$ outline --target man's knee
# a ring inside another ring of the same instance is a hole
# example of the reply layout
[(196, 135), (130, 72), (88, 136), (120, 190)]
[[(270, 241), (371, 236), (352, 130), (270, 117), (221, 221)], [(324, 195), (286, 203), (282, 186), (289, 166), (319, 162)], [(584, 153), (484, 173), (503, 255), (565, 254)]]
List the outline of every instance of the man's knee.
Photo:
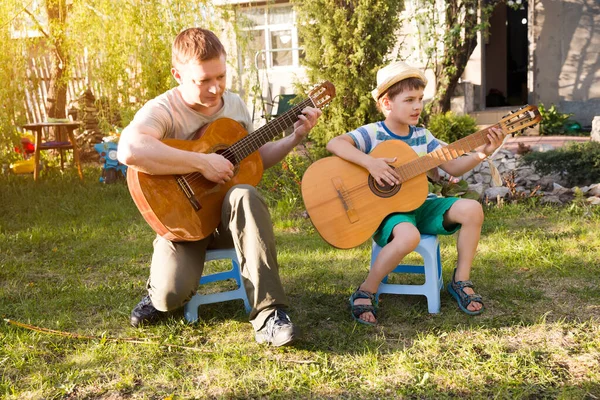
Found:
[(149, 294), (153, 305), (157, 310), (165, 312), (166, 311), (170, 311), (178, 308), (184, 305), (193, 296), (198, 285), (196, 281), (194, 286), (191, 285), (187, 282), (181, 280), (177, 282), (163, 283), (158, 286), (152, 284), (149, 290)]
[(266, 205), (262, 197), (256, 188), (253, 186), (244, 184), (234, 186), (230, 189), (227, 195), (230, 203), (233, 207), (249, 207), (250, 210), (254, 210), (257, 205), (266, 206)]

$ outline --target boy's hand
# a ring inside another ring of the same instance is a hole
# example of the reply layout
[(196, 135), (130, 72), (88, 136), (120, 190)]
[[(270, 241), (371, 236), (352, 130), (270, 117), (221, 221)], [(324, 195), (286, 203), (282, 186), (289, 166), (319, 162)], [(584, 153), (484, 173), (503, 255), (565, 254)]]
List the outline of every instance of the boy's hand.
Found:
[(491, 155), (502, 143), (506, 134), (506, 133), (499, 128), (495, 127), (491, 127), (488, 132), (487, 136), (489, 143), (480, 147), (476, 149), (476, 151), (483, 153), (487, 156)]
[(302, 114), (298, 116), (299, 120), (294, 124), (294, 134), (298, 140), (298, 142), (305, 138), (309, 132), (317, 123), (317, 119), (321, 116), (322, 112), (319, 108), (307, 107), (302, 110)]
[(371, 158), (367, 166), (367, 169), (379, 185), (384, 186), (385, 184), (394, 185), (399, 184), (399, 176), (393, 167), (388, 165), (396, 161), (396, 157), (393, 158)]

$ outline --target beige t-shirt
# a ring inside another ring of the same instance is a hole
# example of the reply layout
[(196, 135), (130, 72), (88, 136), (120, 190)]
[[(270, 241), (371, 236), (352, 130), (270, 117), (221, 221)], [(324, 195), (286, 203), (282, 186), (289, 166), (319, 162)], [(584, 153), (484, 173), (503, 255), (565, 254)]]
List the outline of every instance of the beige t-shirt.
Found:
[(215, 115), (207, 116), (192, 109), (185, 103), (177, 87), (176, 87), (147, 102), (135, 115), (134, 123), (151, 126), (164, 133), (162, 139), (170, 138), (186, 140), (192, 139), (195, 133), (203, 126), (220, 118), (230, 118), (240, 123), (249, 133), (253, 131), (252, 120), (245, 104), (237, 94), (227, 91), (223, 95), (224, 105)]

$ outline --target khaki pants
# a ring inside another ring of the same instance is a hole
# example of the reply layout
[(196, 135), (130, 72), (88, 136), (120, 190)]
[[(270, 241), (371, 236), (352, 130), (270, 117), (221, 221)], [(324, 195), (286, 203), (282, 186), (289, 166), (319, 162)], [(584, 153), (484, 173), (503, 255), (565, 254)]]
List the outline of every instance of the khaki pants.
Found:
[(269, 212), (266, 204), (255, 188), (249, 185), (236, 185), (229, 190), (222, 205), (220, 225), (211, 236), (196, 242), (171, 242), (159, 236), (154, 240), (154, 251), (147, 288), (154, 307), (161, 311), (168, 311), (181, 307), (196, 293), (203, 270), (207, 249), (234, 247), (239, 261), (244, 285), (252, 309), (249, 318), (255, 330), (260, 329), (274, 309), (287, 307), (287, 300), (279, 277), (273, 229)]

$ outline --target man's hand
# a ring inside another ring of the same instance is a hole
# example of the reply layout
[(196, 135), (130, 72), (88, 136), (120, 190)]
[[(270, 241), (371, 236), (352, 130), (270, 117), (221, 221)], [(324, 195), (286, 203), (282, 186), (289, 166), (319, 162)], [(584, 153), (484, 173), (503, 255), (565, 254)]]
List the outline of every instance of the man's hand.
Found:
[(200, 171), (205, 178), (211, 181), (219, 184), (223, 184), (229, 181), (233, 176), (234, 172), (234, 168), (232, 163), (224, 157), (215, 153), (204, 154), (200, 153), (198, 154), (203, 156), (203, 162)]
[(299, 142), (306, 137), (309, 132), (317, 123), (317, 119), (321, 116), (322, 112), (321, 110), (316, 108), (311, 107), (307, 107), (302, 110), (302, 114), (298, 116), (299, 120), (294, 124), (294, 134)]
[(392, 185), (399, 184), (399, 177), (397, 173), (393, 167), (388, 165), (396, 161), (396, 157), (393, 158), (371, 158), (366, 168), (380, 186), (385, 186), (386, 182), (387, 184)]

